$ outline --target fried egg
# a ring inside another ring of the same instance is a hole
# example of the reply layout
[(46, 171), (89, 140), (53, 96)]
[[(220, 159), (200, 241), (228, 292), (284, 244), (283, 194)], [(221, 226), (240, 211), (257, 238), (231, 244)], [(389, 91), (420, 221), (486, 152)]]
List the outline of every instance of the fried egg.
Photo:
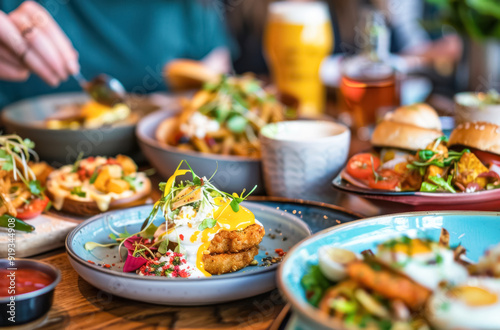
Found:
[(468, 277), (468, 272), (466, 268), (454, 260), (454, 254), (452, 250), (448, 248), (441, 247), (437, 243), (419, 239), (411, 239), (407, 237), (389, 241), (380, 245), (378, 249), (377, 257), (389, 265), (394, 267), (421, 285), (431, 290), (437, 289), (439, 283), (444, 281), (450, 284), (455, 285), (466, 281)]
[(358, 257), (355, 253), (348, 250), (343, 249), (330, 246), (323, 246), (319, 248), (318, 254), (319, 266), (323, 274), (329, 279), (334, 282), (338, 282), (344, 279), (348, 276), (345, 268), (347, 264), (354, 261), (358, 259)]
[(427, 318), (436, 329), (500, 329), (500, 280), (488, 278), (471, 278), (465, 283), (458, 286), (437, 289), (428, 301), (426, 312)]

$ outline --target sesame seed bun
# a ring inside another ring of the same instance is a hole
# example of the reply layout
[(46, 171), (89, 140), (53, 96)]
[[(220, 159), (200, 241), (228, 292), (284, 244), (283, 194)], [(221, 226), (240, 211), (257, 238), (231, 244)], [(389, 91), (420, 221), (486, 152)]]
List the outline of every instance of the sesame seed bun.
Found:
[(455, 145), (470, 147), (500, 155), (500, 126), (491, 123), (483, 122), (468, 123), (459, 124), (453, 131), (450, 136), (448, 145), (451, 147)]

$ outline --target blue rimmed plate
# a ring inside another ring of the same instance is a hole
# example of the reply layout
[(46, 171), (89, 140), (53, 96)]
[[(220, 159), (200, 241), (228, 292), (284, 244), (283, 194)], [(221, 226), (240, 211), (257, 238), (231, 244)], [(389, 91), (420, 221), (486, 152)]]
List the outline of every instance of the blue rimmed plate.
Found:
[(423, 212), (394, 214), (355, 221), (324, 230), (308, 238), (297, 245), (289, 252), (278, 271), (278, 286), (280, 290), (291, 304), (294, 313), (286, 329), (332, 329), (334, 325), (331, 320), (320, 312), (306, 301), (305, 293), (300, 282), (310, 265), (318, 263), (317, 252), (320, 246), (331, 245), (351, 250), (359, 253), (366, 249), (375, 249), (377, 243), (405, 234), (410, 236), (425, 232), (425, 236), (438, 240), (441, 228), (447, 229), (450, 234), (450, 245), (454, 246), (460, 244), (467, 249), (467, 257), (476, 262), (486, 249), (500, 242), (500, 213), (490, 212), (441, 211), (439, 212)]
[[(126, 273), (122, 272), (123, 262), (119, 261), (118, 248), (98, 248), (92, 251), (85, 250), (84, 245), (88, 240), (102, 243), (109, 242), (110, 226), (121, 232), (126, 228), (129, 233), (139, 232), (142, 223), (151, 211), (151, 204), (128, 209), (113, 211), (96, 216), (84, 222), (75, 228), (68, 236), (66, 240), (66, 247), (71, 265), (81, 277), (94, 286), (109, 293), (126, 298), (151, 303), (170, 305), (203, 305), (220, 303), (254, 296), (275, 289), (275, 274), (278, 264), (267, 267), (254, 266), (244, 268), (238, 272), (205, 278), (197, 279), (150, 277), (145, 278), (133, 273)], [(294, 215), (265, 206), (247, 202), (242, 204), (251, 210), (259, 221), (265, 226), (266, 235), (260, 245), (259, 253), (255, 259), (259, 261), (267, 256), (275, 255), (275, 249), (279, 248), (286, 251), (303, 239), (310, 235), (310, 230), (306, 224)], [(154, 223), (159, 224), (164, 219), (158, 218)], [(106, 264), (111, 265), (109, 269), (102, 267)]]

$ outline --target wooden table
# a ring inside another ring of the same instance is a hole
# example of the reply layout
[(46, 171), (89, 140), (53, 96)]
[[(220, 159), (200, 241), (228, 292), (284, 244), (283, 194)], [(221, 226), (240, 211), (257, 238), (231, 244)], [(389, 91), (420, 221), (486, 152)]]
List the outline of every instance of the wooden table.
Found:
[(172, 307), (143, 303), (117, 297), (97, 289), (78, 276), (69, 263), (65, 250), (61, 248), (52, 252), (40, 255), (34, 258), (50, 263), (60, 269), (62, 273), (62, 280), (55, 291), (54, 304), (40, 329), (100, 329), (104, 328), (135, 329), (267, 329), (285, 305), (283, 300), (277, 290), (255, 297), (229, 303), (210, 306), (194, 307)]

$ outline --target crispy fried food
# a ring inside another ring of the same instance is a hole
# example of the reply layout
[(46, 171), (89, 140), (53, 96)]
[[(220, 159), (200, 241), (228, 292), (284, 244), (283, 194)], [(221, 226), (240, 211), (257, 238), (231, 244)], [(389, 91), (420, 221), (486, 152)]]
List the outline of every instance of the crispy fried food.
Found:
[(38, 163), (33, 162), (29, 162), (29, 166), (35, 175), (38, 181), (40, 181), (41, 185), (44, 186), (46, 185), (46, 181), (51, 172), (54, 171), (54, 168), (46, 163), (47, 162), (36, 162)]
[(215, 235), (208, 249), (211, 254), (234, 253), (249, 249), (259, 244), (262, 240), (265, 234), (265, 228), (257, 224), (253, 224), (241, 231), (230, 231), (222, 230)]
[(226, 273), (234, 272), (243, 268), (249, 265), (254, 259), (254, 258), (258, 253), (258, 246), (253, 246), (252, 248), (240, 252), (234, 253), (212, 254), (204, 254), (203, 259), (204, 267), (207, 272), (213, 275), (220, 275)]
[(455, 174), (455, 179), (456, 183), (462, 184), (465, 188), (470, 183), (477, 182), (482, 189), (486, 186), (487, 180), (488, 179), (479, 177), (477, 176), (482, 173), (488, 172), (488, 168), (484, 166), (478, 158), (474, 154), (470, 152), (465, 152), (461, 157), (457, 165), (457, 171)]
[(361, 261), (357, 261), (347, 265), (347, 272), (350, 278), (365, 287), (379, 293), (384, 296), (390, 299), (398, 299), (402, 301), (414, 311), (419, 309), (424, 305), (431, 293), (431, 291), (407, 278), (389, 271), (387, 270), (375, 270), (366, 263)]

